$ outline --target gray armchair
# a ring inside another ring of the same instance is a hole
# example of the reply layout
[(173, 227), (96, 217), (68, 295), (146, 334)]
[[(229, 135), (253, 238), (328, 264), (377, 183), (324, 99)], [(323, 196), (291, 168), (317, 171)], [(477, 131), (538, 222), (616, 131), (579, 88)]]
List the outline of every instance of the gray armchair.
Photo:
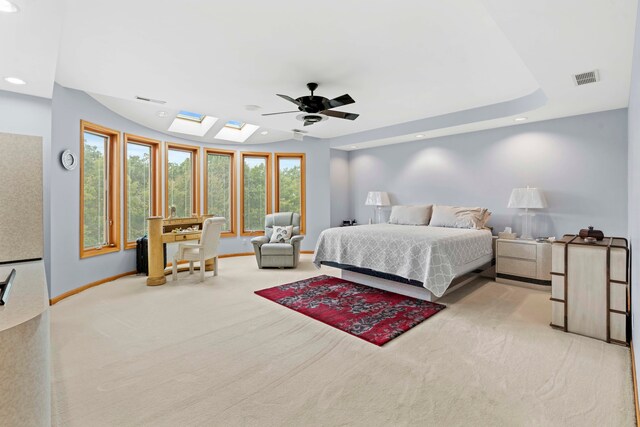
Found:
[[(253, 238), (251, 241), (254, 247), (256, 257), (259, 268), (270, 267), (284, 268), (285, 267), (294, 268), (298, 265), (300, 250), (300, 243), (305, 236), (300, 235), (300, 214), (291, 212), (281, 212), (267, 215), (265, 219), (265, 235)], [(291, 240), (287, 243), (269, 243), (272, 235), (274, 226), (288, 226), (293, 225), (293, 231)]]

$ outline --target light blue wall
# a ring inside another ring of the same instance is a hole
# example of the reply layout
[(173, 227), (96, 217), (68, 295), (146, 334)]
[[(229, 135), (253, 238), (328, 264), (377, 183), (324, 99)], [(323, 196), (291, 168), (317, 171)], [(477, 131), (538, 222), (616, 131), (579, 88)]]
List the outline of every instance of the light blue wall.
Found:
[(530, 185), (542, 188), (547, 196), (549, 208), (539, 211), (536, 221), (538, 235), (561, 235), (567, 233), (575, 233), (591, 224), (608, 235), (627, 236), (627, 110), (617, 110), (431, 139), (350, 152), (350, 179), (351, 209), (359, 223), (365, 222), (374, 215), (372, 208), (364, 205), (367, 192), (373, 190), (390, 192), (392, 204), (411, 204), (428, 203), (487, 207), (494, 213), (489, 224), (500, 230), (509, 225), (519, 232), (522, 226), (516, 211), (506, 207), (512, 188)]
[[(56, 159), (65, 148), (79, 152), (80, 136), (80, 120), (85, 120), (124, 132), (161, 140), (201, 146), (205, 144), (173, 137), (148, 129), (114, 113), (83, 92), (69, 89), (56, 85), (53, 96), (52, 160), (51, 183), (51, 241), (53, 250), (51, 256), (52, 273), (51, 280), (51, 294), (55, 296), (88, 283), (135, 269), (135, 249), (84, 259), (79, 259), (79, 170), (65, 171)], [(313, 140), (301, 142), (292, 140), (273, 144), (232, 146), (206, 144), (206, 146), (244, 151), (291, 152), (306, 152), (307, 178), (306, 182), (307, 200), (307, 233), (302, 245), (302, 250), (314, 250), (318, 234), (330, 224), (330, 153), (328, 141)], [(252, 252), (249, 237), (223, 238), (221, 244), (221, 253)]]
[(51, 144), (51, 100), (43, 98), (4, 91), (0, 91), (0, 132), (43, 137), (43, 208), (44, 254), (47, 283), (51, 283), (50, 273), (51, 269), (50, 262), (50, 196)]
[(330, 167), (331, 189), (331, 227), (341, 226), (343, 220), (351, 219), (350, 205), (349, 164), (349, 152), (347, 151), (332, 149), (330, 153)]
[(638, 15), (636, 21), (635, 44), (633, 58), (632, 78), (628, 111), (628, 185), (628, 197), (629, 203), (628, 224), (631, 248), (631, 269), (632, 273), (631, 282), (632, 338), (634, 343), (636, 368), (640, 368), (640, 353), (639, 348), (640, 336), (635, 327), (635, 319), (640, 316), (640, 280), (635, 279), (640, 276), (640, 75), (640, 19), (640, 8), (638, 8)]

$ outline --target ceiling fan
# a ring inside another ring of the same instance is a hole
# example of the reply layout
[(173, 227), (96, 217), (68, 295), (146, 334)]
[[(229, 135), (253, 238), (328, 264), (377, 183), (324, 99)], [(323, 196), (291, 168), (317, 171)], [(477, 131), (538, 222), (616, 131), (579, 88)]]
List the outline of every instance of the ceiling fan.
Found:
[(304, 122), (304, 126), (308, 126), (326, 119), (326, 116), (350, 120), (355, 120), (360, 114), (335, 111), (331, 109), (351, 104), (355, 102), (348, 93), (333, 99), (329, 99), (321, 96), (314, 96), (314, 91), (318, 88), (318, 83), (307, 83), (307, 87), (311, 92), (311, 96), (303, 96), (296, 99), (286, 95), (278, 94), (276, 95), (295, 104), (298, 106), (298, 110), (261, 114), (264, 116), (302, 112), (307, 114), (303, 114), (298, 118)]

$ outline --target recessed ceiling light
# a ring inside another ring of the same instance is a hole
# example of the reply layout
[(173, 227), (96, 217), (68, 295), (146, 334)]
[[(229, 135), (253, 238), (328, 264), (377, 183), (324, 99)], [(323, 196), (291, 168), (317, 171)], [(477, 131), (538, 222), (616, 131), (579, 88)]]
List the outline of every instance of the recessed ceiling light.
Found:
[(268, 131), (263, 131), (262, 130), (261, 135), (267, 135), (268, 133)]
[(422, 138), (426, 135), (420, 134), (419, 134), (414, 137), (418, 138)]
[(16, 85), (25, 85), (26, 83), (25, 81), (19, 78), (15, 77), (5, 77), (7, 78), (3, 79), (9, 83)]
[(19, 8), (13, 3), (7, 0), (0, 0), (0, 12), (3, 13), (15, 13), (19, 11)]
[(518, 117), (514, 119), (514, 121), (518, 122), (527, 120), (527, 117)]
[(157, 113), (158, 117), (164, 118), (168, 116), (168, 113), (164, 111), (160, 111)]

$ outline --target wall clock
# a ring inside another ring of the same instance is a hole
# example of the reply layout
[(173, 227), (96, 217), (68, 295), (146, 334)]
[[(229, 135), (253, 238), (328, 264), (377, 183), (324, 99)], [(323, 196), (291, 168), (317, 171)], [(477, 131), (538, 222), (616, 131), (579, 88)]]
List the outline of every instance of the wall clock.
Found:
[(68, 170), (72, 170), (75, 169), (78, 163), (77, 155), (70, 150), (65, 150), (61, 155), (61, 162), (64, 168)]

